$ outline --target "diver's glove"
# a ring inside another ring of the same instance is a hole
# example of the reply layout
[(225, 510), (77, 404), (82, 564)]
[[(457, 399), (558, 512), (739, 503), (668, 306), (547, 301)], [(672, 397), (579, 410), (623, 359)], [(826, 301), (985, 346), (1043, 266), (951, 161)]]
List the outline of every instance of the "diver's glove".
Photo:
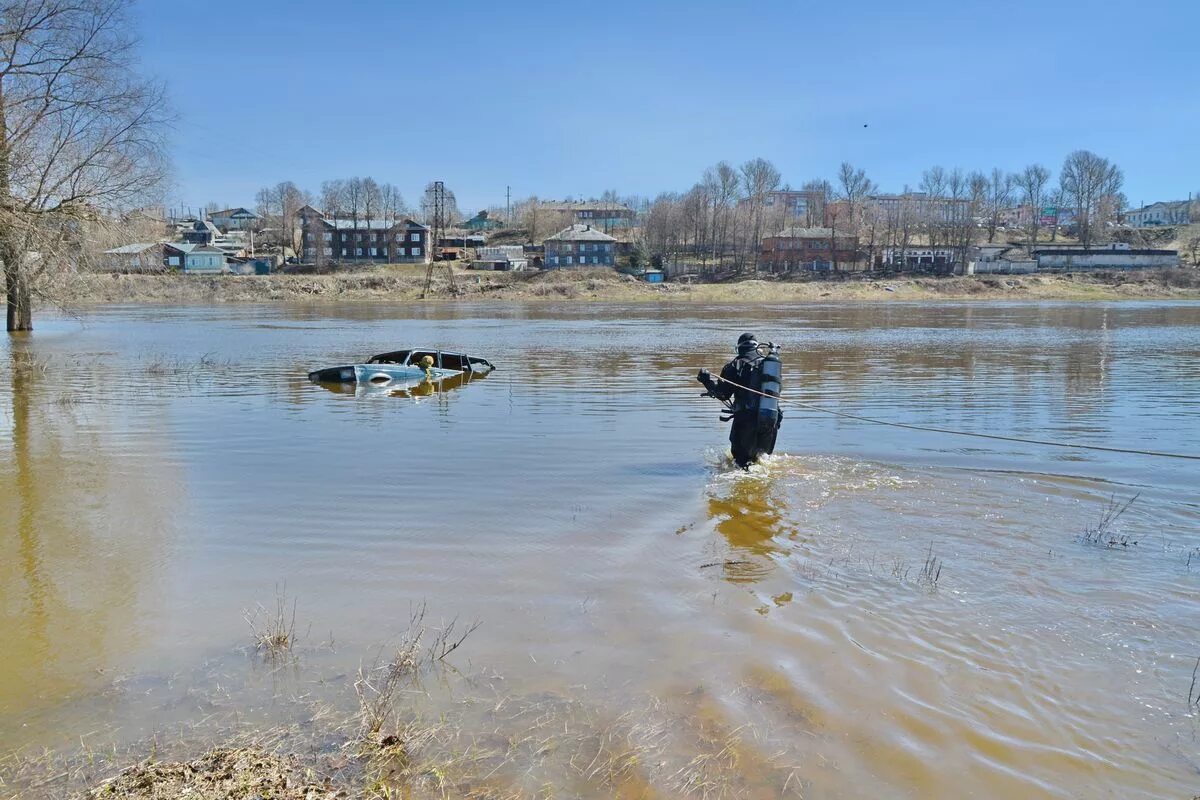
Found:
[(708, 394), (712, 394), (715, 388), (715, 383), (710, 372), (706, 369), (702, 369), (698, 372), (697, 379), (708, 391)]

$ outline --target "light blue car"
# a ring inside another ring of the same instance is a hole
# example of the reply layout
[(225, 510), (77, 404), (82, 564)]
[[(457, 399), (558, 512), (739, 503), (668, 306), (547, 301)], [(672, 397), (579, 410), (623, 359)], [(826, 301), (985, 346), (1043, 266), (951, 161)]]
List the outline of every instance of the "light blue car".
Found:
[[(319, 383), (356, 383), (360, 385), (385, 387), (397, 383), (409, 382), (426, 378), (437, 380), (466, 373), (485, 374), (494, 370), (495, 366), (485, 359), (461, 354), (432, 349), (412, 349), (394, 351), (373, 356), (364, 363), (353, 364), (323, 368), (309, 373), (309, 380)], [(434, 361), (427, 373), (420, 363), (427, 355)]]

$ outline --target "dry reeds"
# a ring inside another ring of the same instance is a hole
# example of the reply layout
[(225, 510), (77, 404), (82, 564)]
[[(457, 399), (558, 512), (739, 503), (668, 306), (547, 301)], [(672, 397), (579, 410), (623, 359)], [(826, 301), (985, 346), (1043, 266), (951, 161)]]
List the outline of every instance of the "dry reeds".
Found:
[(1119, 547), (1124, 548), (1137, 545), (1138, 541), (1131, 539), (1129, 535), (1115, 533), (1112, 529), (1116, 523), (1139, 497), (1141, 493), (1137, 493), (1122, 503), (1116, 500), (1115, 495), (1111, 496), (1103, 509), (1099, 521), (1093, 526), (1087, 526), (1079, 536), (1079, 541), (1085, 544), (1096, 545), (1111, 549)]
[(276, 587), (275, 607), (269, 610), (261, 604), (242, 613), (252, 632), (252, 639), (255, 651), (269, 659), (279, 659), (290, 654), (296, 642), (296, 618), (297, 600), (293, 597), (289, 611), (286, 584)]

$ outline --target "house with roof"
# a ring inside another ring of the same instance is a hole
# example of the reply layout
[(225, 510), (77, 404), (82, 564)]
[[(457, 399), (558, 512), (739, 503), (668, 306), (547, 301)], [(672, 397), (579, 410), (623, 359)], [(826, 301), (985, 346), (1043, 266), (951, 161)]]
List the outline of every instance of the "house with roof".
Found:
[(222, 235), (221, 231), (209, 220), (197, 220), (192, 222), (182, 231), (181, 235), (184, 242), (201, 245), (211, 244), (214, 240)]
[(774, 236), (764, 237), (760, 257), (760, 265), (771, 271), (784, 272), (794, 270), (832, 271), (835, 260), (839, 266), (853, 264), (859, 260), (859, 237), (849, 235), (835, 235), (833, 229), (826, 227), (802, 227), (793, 226), (784, 229)]
[(126, 245), (103, 251), (96, 267), (102, 271), (122, 273), (137, 273), (160, 272), (172, 267), (181, 268), (183, 252), (178, 245), (160, 242), (145, 242)]
[(408, 219), (371, 219), (328, 215), (306, 204), (298, 213), (301, 219), (304, 263), (316, 264), (365, 262), (372, 263), (429, 263), (432, 259), (429, 227)]
[(615, 265), (616, 238), (593, 228), (590, 224), (575, 224), (544, 240), (544, 265), (548, 269), (589, 266), (607, 266), (611, 267)]
[(185, 274), (219, 274), (228, 272), (228, 256), (225, 251), (212, 245), (188, 243), (184, 245), (177, 245), (183, 252), (183, 270)]
[(481, 247), (476, 250), (476, 256), (471, 265), (471, 269), (499, 271), (524, 271), (529, 264), (522, 245), (501, 245), (499, 246)]
[(614, 201), (596, 201), (564, 201), (560, 202), (544, 201), (539, 204), (539, 210), (566, 215), (579, 224), (589, 225), (604, 230), (622, 229), (632, 227), (636, 217), (635, 211), (624, 204)]
[(1180, 225), (1186, 225), (1192, 223), (1191, 206), (1191, 201), (1171, 201), (1169, 202), (1158, 202), (1124, 213), (1125, 223), (1131, 227), (1139, 228)]
[(249, 230), (254, 228), (259, 219), (257, 215), (247, 209), (239, 207), (210, 212), (207, 215), (207, 219), (224, 234), (232, 230)]
[(470, 219), (462, 223), (462, 227), (469, 231), (480, 231), (485, 232), (503, 227), (503, 223), (495, 218), (491, 218), (486, 210), (482, 210)]

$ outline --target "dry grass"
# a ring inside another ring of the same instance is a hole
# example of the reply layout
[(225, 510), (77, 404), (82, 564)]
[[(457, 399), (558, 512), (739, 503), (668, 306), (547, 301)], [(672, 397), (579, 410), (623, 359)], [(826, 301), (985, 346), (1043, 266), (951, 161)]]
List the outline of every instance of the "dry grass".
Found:
[[(546, 272), (506, 273), (455, 271), (458, 293), (451, 296), (444, 276), (434, 281), (433, 297), (443, 300), (494, 300), (529, 302), (573, 300), (627, 302), (893, 302), (932, 298), (981, 300), (1013, 298), (1079, 300), (1102, 300), (1128, 298), (1200, 298), (1200, 270), (1186, 268), (1132, 272), (1061, 275), (881, 278), (848, 280), (776, 280), (766, 275), (750, 280), (717, 284), (648, 284), (610, 270), (555, 270)], [(76, 287), (63, 286), (64, 303), (75, 306), (116, 303), (232, 303), (418, 300), (424, 289), (424, 269), (377, 268), (317, 275), (225, 276), (140, 275), (93, 276)]]
[(360, 739), (365, 746), (378, 746), (384, 743), (392, 744), (409, 739), (407, 727), (397, 721), (398, 701), (406, 690), (418, 687), (422, 672), (443, 664), (482, 623), (477, 621), (465, 627), (459, 627), (457, 617), (431, 631), (426, 624), (427, 606), (423, 603), (411, 609), (408, 628), (388, 659), (383, 659), (381, 649), (370, 666), (360, 666), (354, 686), (360, 709)]
[(348, 796), (328, 779), (320, 777), (297, 756), (272, 754), (256, 747), (218, 748), (193, 761), (156, 763), (144, 762), (131, 767), (93, 789), (88, 796), (97, 800), (120, 798), (127, 800), (175, 800), (179, 798), (199, 800), (330, 800)]
[(285, 584), (277, 587), (274, 606), (271, 610), (260, 604), (242, 613), (252, 632), (252, 640), (255, 652), (271, 660), (278, 660), (290, 655), (296, 643), (296, 620), (297, 600), (293, 598), (289, 610)]
[(47, 374), (51, 363), (49, 359), (28, 351), (13, 349), (10, 354), (12, 368), (17, 374), (43, 376)]
[(1115, 495), (1111, 496), (1102, 511), (1098, 522), (1091, 526), (1086, 526), (1078, 538), (1082, 543), (1100, 546), (1107, 548), (1126, 548), (1137, 545), (1138, 541), (1131, 539), (1129, 535), (1116, 533), (1113, 529), (1117, 522), (1140, 496), (1139, 492), (1122, 503), (1116, 500)]
[[(773, 754), (762, 730), (728, 722), (728, 711), (696, 690), (667, 705), (655, 698), (633, 702), (615, 719), (599, 708), (560, 694), (508, 695), (501, 677), (485, 669), (463, 677), (446, 662), (463, 648), (478, 625), (429, 624), (424, 604), (413, 608), (401, 639), (361, 667), (351, 686), (321, 679), (342, 700), (308, 699), (304, 690), (288, 696), (282, 722), (263, 729), (244, 716), (245, 702), (228, 695), (216, 727), (179, 732), (179, 740), (138, 744), (123, 752), (77, 754), (67, 759), (49, 753), (27, 758), (21, 770), (0, 769), (0, 798), (30, 800), (54, 797), (211, 800), (373, 798), (507, 800), (556, 797), (689, 798), (702, 799), (801, 796), (800, 770), (780, 752)], [(268, 648), (294, 644), (296, 604), (280, 587), (273, 606), (247, 615), (258, 620), (254, 640)], [(435, 690), (454, 698), (452, 703), (431, 703)], [(437, 684), (421, 680), (432, 672), (440, 675)], [(791, 729), (777, 743), (796, 738)], [(358, 701), (352, 713), (342, 701)], [(197, 757), (199, 744), (212, 748)]]

